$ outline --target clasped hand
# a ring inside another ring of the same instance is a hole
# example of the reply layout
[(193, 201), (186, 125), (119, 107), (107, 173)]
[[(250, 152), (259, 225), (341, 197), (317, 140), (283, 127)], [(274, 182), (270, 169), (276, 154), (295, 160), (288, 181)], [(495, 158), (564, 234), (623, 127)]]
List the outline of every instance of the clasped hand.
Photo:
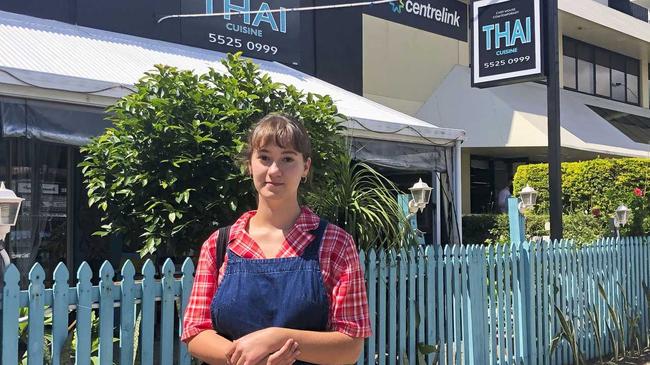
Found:
[(249, 334), (234, 341), (230, 350), (225, 354), (229, 365), (290, 365), (295, 362), (300, 353), (298, 343), (294, 340), (290, 338), (286, 340), (277, 335), (277, 328), (267, 328)]

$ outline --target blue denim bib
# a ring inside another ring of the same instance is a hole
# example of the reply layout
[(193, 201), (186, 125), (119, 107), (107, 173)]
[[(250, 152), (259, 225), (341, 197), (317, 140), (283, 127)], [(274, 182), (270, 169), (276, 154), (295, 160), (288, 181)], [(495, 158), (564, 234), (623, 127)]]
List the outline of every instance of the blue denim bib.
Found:
[(244, 259), (227, 249), (228, 260), (223, 279), (211, 302), (212, 323), (216, 332), (230, 340), (235, 340), (255, 331), (270, 327), (279, 327), (302, 330), (323, 331), (327, 330), (329, 305), (319, 263), (319, 250), (327, 222), (321, 218), (318, 228), (311, 232), (315, 237), (305, 250), (302, 255), (297, 257), (262, 259)]

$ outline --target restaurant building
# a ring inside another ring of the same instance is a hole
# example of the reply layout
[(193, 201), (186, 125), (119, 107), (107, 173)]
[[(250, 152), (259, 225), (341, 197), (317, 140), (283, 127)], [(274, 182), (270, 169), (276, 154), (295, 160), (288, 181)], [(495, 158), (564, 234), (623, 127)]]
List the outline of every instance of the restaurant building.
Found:
[[(62, 0), (50, 1), (11, 0), (0, 3), (0, 149), (0, 179), (25, 200), (17, 224), (8, 237), (6, 244), (12, 260), (24, 275), (36, 260), (50, 273), (60, 260), (75, 268), (84, 259), (97, 266), (107, 258), (116, 265), (127, 256), (118, 239), (92, 236), (99, 224), (99, 212), (88, 207), (80, 170), (77, 166), (81, 159), (79, 148), (110, 125), (104, 110), (118, 98), (133, 92), (133, 84), (156, 64), (166, 64), (200, 73), (212, 68), (225, 71), (220, 62), (226, 52), (243, 51), (277, 82), (295, 85), (298, 89), (331, 96), (341, 112), (351, 118), (346, 123), (354, 157), (374, 164), (403, 188), (409, 187), (420, 177), (436, 189), (429, 207), (418, 217), (420, 229), (426, 232), (426, 243), (460, 242), (460, 146), (465, 132), (454, 128), (441, 128), (361, 96), (363, 88), (361, 71), (362, 11), (356, 8), (314, 12), (260, 13), (248, 16), (216, 16), (158, 21), (162, 17), (170, 15), (267, 9), (270, 5), (289, 8), (315, 3), (290, 0), (269, 3), (251, 0), (199, 1), (117, 1), (107, 2)], [(458, 16), (445, 14), (445, 20), (456, 22)]]

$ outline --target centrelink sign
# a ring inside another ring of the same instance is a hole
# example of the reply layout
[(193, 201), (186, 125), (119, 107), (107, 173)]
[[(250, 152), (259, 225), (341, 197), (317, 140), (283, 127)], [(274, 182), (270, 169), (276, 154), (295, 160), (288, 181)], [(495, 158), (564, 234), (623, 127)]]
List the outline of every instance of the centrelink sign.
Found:
[(398, 23), (463, 41), (467, 41), (467, 7), (464, 3), (454, 0), (398, 0), (385, 4), (364, 7), (364, 12), (369, 15), (375, 16)]
[[(299, 0), (205, 0), (199, 3), (205, 4), (201, 11), (210, 14), (225, 13), (225, 15), (208, 17), (183, 19), (182, 34), (186, 41), (205, 48), (210, 48), (224, 52), (233, 52), (241, 51), (248, 56), (294, 64), (299, 64), (300, 18), (298, 12), (288, 12), (287, 9), (301, 6)], [(192, 1), (183, 1), (184, 13), (190, 13), (198, 9), (188, 7), (190, 3), (194, 8), (197, 4)]]
[(472, 3), (472, 87), (486, 87), (544, 78), (542, 46), (542, 37), (541, 0), (477, 0)]

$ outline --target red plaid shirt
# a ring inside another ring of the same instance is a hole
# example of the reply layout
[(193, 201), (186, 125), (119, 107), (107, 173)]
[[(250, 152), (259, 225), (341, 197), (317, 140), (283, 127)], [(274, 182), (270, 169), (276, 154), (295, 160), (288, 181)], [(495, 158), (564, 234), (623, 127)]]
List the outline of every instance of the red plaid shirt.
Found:
[[(329, 301), (329, 329), (343, 333), (352, 337), (369, 337), (371, 333), (364, 277), (360, 265), (359, 257), (352, 237), (342, 229), (330, 223), (325, 230), (319, 254), (321, 270)], [(227, 254), (217, 277), (216, 270), (216, 244), (218, 231), (215, 231), (202, 246), (191, 295), (184, 316), (181, 340), (186, 341), (204, 330), (212, 329), (210, 306), (213, 297), (223, 277), (227, 263)], [(316, 229), (319, 223), (319, 217), (307, 208), (302, 208), (301, 213), (294, 225), (287, 235), (277, 256), (278, 258), (300, 256), (315, 236), (308, 232)], [(251, 211), (242, 215), (233, 225), (230, 232), (228, 247), (231, 251), (243, 258), (252, 259), (266, 258), (257, 244), (246, 231), (249, 220), (257, 212)]]

